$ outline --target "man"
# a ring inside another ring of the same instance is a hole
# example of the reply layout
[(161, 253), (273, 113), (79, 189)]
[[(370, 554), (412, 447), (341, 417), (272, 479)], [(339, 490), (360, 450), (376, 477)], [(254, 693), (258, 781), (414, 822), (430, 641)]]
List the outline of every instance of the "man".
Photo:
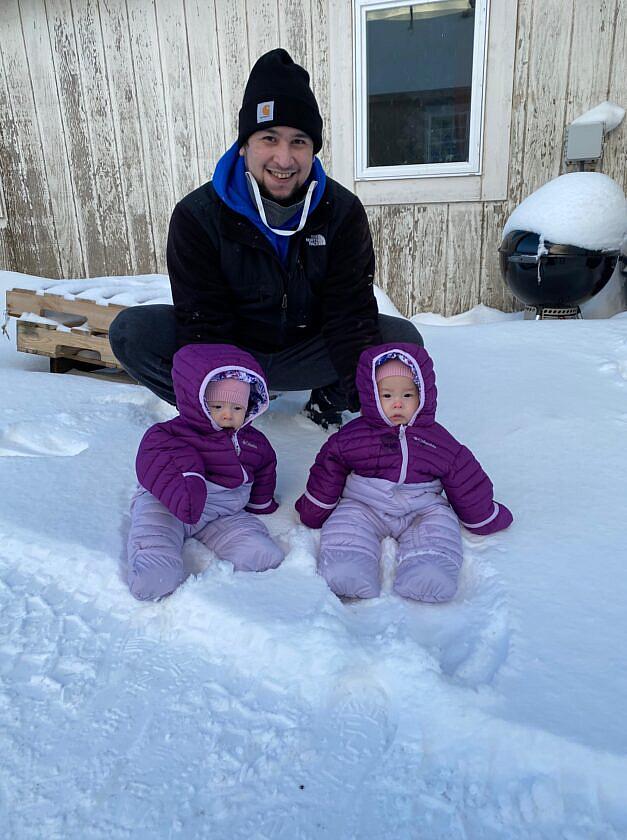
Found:
[(367, 216), (357, 197), (327, 176), (316, 154), (322, 145), (322, 119), (305, 70), (294, 62), (284, 49), (275, 49), (262, 56), (251, 70), (239, 116), (238, 139), (218, 162), (213, 179), (181, 200), (174, 209), (169, 228), (167, 259), (174, 306), (145, 306), (129, 308), (117, 315), (109, 334), (113, 351), (130, 375), (170, 403), (175, 404), (171, 378), (172, 355), (179, 347), (192, 343), (232, 343), (251, 353), (264, 369), (271, 390), (312, 390), (305, 413), (322, 427), (341, 424), (341, 411), (360, 407), (354, 381), (357, 359), (364, 348), (387, 340), (423, 343), (418, 332), (407, 320), (379, 315), (373, 290), (374, 256)]

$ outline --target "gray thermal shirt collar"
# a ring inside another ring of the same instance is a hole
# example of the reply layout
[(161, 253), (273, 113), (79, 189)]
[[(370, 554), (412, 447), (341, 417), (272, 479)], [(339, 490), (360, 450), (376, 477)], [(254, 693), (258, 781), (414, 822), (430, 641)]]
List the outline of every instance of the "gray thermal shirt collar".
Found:
[[(261, 196), (268, 223), (270, 227), (279, 228), (293, 216), (302, 211), (305, 199), (304, 198), (300, 201), (290, 206), (284, 206), (263, 196)], [(255, 197), (250, 184), (249, 179), (246, 179), (248, 190), (254, 205), (255, 201)]]

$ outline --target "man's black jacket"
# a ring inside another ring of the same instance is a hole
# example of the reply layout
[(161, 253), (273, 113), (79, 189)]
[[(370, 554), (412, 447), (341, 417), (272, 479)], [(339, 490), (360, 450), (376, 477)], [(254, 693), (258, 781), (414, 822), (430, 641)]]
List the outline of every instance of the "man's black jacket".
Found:
[(323, 197), (300, 232), (291, 237), (288, 267), (284, 267), (269, 240), (245, 217), (231, 210), (219, 197), (210, 182), (192, 192), (176, 205), (170, 223), (167, 250), (167, 261), (176, 316), (178, 344), (225, 342), (267, 353), (277, 352), (321, 333), (350, 402), (354, 404), (354, 376), (359, 355), (365, 347), (381, 342), (377, 324), (377, 306), (373, 291), (374, 255), (366, 212), (356, 196), (328, 177)]

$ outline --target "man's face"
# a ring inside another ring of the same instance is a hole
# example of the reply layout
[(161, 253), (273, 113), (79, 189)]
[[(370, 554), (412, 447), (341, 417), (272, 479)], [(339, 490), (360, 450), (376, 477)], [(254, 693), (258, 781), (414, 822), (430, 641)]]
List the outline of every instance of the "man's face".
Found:
[(313, 141), (308, 135), (298, 129), (280, 126), (276, 126), (252, 134), (239, 153), (244, 157), (247, 169), (257, 182), (263, 195), (280, 203), (288, 203), (294, 198), (309, 176), (313, 163)]

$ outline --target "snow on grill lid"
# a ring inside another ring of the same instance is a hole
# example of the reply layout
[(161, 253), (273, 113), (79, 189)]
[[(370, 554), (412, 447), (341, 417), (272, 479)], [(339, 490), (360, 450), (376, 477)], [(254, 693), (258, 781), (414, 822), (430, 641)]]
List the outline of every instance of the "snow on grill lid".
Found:
[(511, 214), (503, 230), (503, 238), (512, 230), (524, 230), (536, 233), (544, 240), (565, 245), (572, 245), (591, 250), (618, 249), (627, 232), (627, 201), (621, 188), (611, 177), (595, 172), (573, 172), (558, 177), (545, 184), (525, 199)]

